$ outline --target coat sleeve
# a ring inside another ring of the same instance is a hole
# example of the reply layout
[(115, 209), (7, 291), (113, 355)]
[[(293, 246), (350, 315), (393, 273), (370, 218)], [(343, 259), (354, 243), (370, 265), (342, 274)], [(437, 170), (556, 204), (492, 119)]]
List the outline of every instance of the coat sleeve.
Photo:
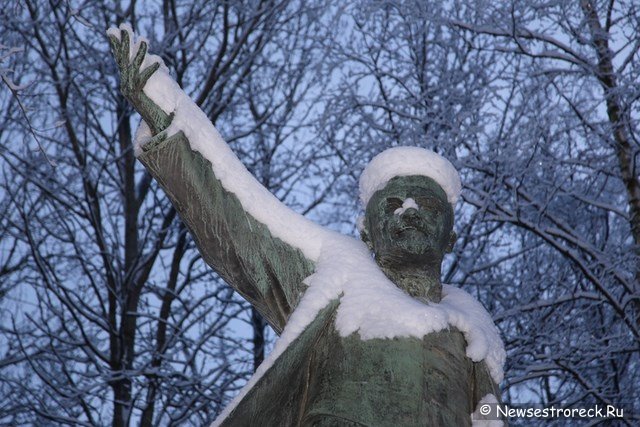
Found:
[(266, 225), (259, 222), (244, 210), (237, 196), (225, 190), (215, 175), (210, 162), (199, 153), (192, 150), (182, 131), (159, 142), (145, 145), (138, 158), (165, 191), (182, 219), (190, 231), (205, 262), (217, 271), (220, 276), (254, 306), (279, 334), (282, 330), (288, 318), (298, 303), (304, 290), (303, 280), (313, 272), (315, 265), (298, 250), (272, 235)]
[[(498, 403), (501, 403), (501, 394), (499, 386), (496, 384), (491, 376), (485, 361), (481, 361), (479, 362), (473, 362), (472, 398), (472, 405), (473, 411), (477, 411), (480, 401), (488, 395), (491, 394), (494, 396)], [(501, 421), (503, 427), (508, 427), (508, 420), (502, 416), (500, 420), (496, 420), (495, 420), (493, 424), (490, 423), (485, 425), (494, 425), (498, 424), (498, 421)], [(476, 416), (482, 417), (482, 415), (475, 413)]]

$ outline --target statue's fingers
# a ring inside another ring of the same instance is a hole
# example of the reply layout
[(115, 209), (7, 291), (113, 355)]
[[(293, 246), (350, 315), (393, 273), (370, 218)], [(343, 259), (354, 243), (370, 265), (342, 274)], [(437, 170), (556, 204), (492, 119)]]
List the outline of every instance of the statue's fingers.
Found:
[(133, 92), (131, 74), (129, 67), (124, 67), (121, 72), (120, 79), (120, 89), (122, 93), (126, 97)]
[(146, 42), (142, 41), (133, 62), (133, 66), (135, 70), (139, 70), (144, 60), (147, 50), (147, 46)]
[(119, 41), (116, 37), (110, 34), (109, 36), (108, 34), (108, 38), (111, 50), (115, 53), (118, 49)]
[(122, 29), (121, 33), (121, 37), (122, 45), (121, 50), (123, 57), (124, 63), (128, 62), (130, 58), (130, 42), (129, 35), (128, 31)]
[(140, 75), (139, 79), (139, 83), (141, 88), (145, 85), (147, 81), (155, 71), (157, 71), (160, 66), (160, 64), (156, 62), (150, 66), (144, 69)]
[(120, 41), (114, 36), (109, 34), (108, 39), (109, 37), (109, 42), (113, 56), (118, 66), (121, 67), (122, 62), (121, 59), (121, 50)]

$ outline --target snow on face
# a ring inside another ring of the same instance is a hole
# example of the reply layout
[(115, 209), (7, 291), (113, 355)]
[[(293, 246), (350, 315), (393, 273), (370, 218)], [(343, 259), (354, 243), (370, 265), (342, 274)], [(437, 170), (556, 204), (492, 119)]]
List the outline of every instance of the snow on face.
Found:
[(373, 158), (364, 170), (360, 178), (360, 198), (362, 205), (366, 207), (369, 200), (375, 192), (385, 187), (388, 181), (397, 176), (421, 175), (431, 178), (441, 186), (447, 195), (448, 201), (454, 208), (461, 190), (461, 182), (458, 172), (448, 160), (432, 151), (417, 147), (394, 147), (384, 151)]
[(416, 210), (420, 209), (414, 199), (409, 197), (409, 198), (405, 199), (403, 202), (402, 206), (394, 211), (394, 215), (402, 215), (407, 209), (412, 208), (416, 209)]

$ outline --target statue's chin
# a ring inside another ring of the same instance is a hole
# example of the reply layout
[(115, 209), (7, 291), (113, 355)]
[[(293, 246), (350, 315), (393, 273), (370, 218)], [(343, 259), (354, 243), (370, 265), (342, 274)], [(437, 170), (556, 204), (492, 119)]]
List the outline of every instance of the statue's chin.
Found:
[(441, 261), (442, 255), (438, 248), (437, 243), (433, 241), (430, 235), (412, 227), (408, 227), (401, 230), (392, 232), (382, 243), (374, 246), (374, 250), (377, 262), (384, 267), (393, 269), (407, 267), (418, 267), (429, 264), (437, 263)]

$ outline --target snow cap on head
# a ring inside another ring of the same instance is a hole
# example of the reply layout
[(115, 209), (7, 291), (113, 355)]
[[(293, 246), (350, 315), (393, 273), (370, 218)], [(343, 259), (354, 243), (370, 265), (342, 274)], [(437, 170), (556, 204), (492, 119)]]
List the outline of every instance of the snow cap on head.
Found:
[(365, 209), (369, 200), (376, 191), (383, 189), (393, 177), (417, 175), (429, 177), (441, 186), (447, 195), (448, 201), (454, 208), (461, 191), (461, 182), (458, 172), (448, 160), (433, 151), (417, 147), (393, 147), (382, 152), (374, 157), (365, 168), (360, 178), (360, 199)]

